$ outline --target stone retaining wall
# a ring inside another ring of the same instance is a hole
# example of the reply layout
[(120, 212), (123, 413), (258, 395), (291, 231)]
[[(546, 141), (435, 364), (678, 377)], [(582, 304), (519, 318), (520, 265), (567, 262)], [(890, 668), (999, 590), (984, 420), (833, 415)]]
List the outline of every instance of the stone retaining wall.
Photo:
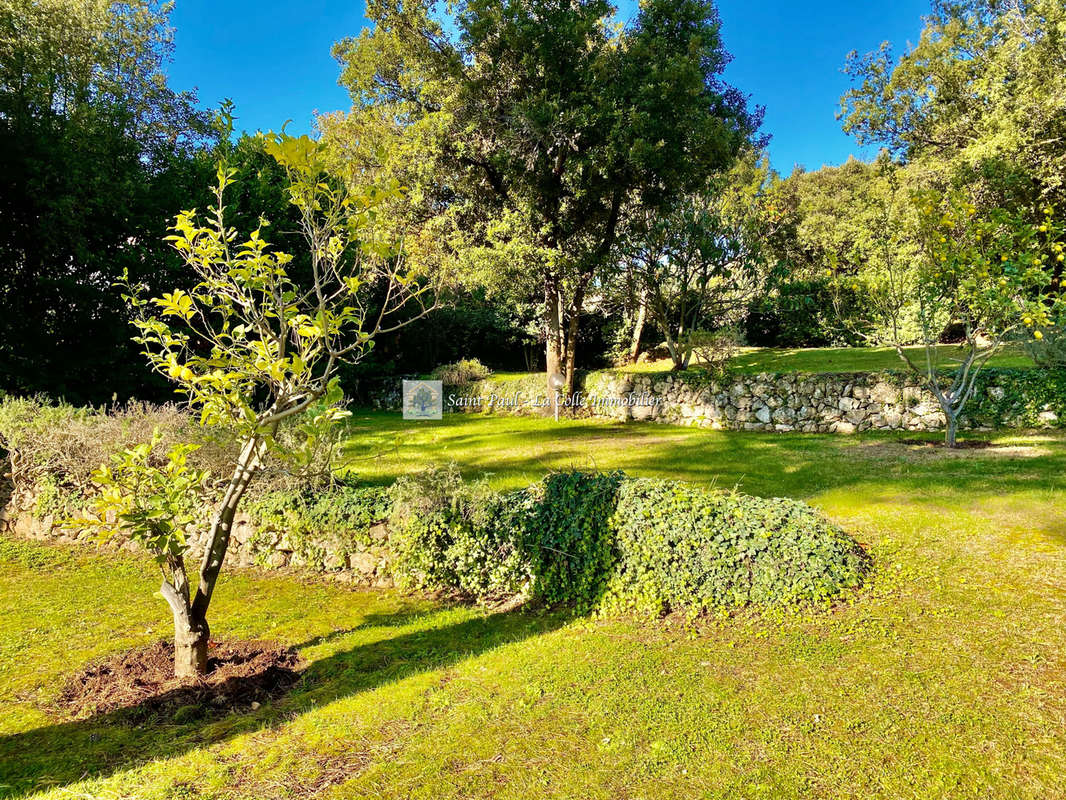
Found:
[[(257, 567), (266, 569), (295, 568), (328, 574), (338, 581), (360, 585), (382, 587), (392, 586), (387, 529), (384, 520), (373, 524), (367, 531), (342, 539), (334, 537), (316, 537), (310, 541), (297, 541), (286, 532), (269, 525), (258, 525), (248, 513), (240, 513), (236, 519), (225, 561), (227, 567)], [(119, 533), (101, 543), (94, 530), (68, 531), (58, 526), (52, 514), (40, 513), (33, 491), (9, 491), (7, 501), (0, 506), (0, 534), (35, 540), (88, 545), (137, 552), (142, 546)], [(193, 534), (189, 540), (188, 559), (198, 562), (206, 543)]]
[[(945, 418), (933, 396), (920, 386), (916, 377), (905, 373), (834, 373), (732, 374), (716, 380), (696, 373), (639, 374), (605, 371), (581, 375), (576, 414), (620, 420), (644, 420), (728, 430), (849, 433), (866, 430), (934, 431), (944, 428)], [(1020, 427), (1059, 427), (1066, 423), (1066, 372), (1061, 370), (988, 368), (980, 373), (976, 390), (960, 423), (964, 428)], [(526, 376), (515, 380), (489, 380), (463, 387), (446, 387), (445, 410), (465, 412), (523, 414), (551, 412), (539, 385), (541, 377)], [(378, 402), (379, 407), (397, 407), (392, 395)]]

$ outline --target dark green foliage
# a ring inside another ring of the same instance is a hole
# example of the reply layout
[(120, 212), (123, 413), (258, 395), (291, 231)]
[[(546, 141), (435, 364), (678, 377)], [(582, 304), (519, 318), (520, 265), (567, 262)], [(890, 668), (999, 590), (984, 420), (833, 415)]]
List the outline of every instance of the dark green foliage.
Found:
[(526, 490), (527, 514), (521, 518), (523, 548), (531, 562), (533, 596), (552, 604), (564, 603), (585, 611), (596, 605), (603, 595), (617, 559), (614, 532), (610, 525), (619, 488), (625, 478), (624, 473), (616, 471), (609, 473), (555, 473)]
[(421, 588), (446, 589), (481, 598), (512, 595), (521, 591), (528, 577), (525, 560), (520, 554), (515, 517), (524, 500), (520, 493), (505, 495), (494, 493), (485, 482), (464, 483), (454, 465), (450, 468), (433, 468), (398, 480), (389, 493), (393, 511), (390, 521), (390, 540), (395, 560), (394, 569), (401, 585)]
[(734, 493), (711, 492), (673, 481), (630, 478), (621, 484), (612, 525), (619, 559), (611, 583), (611, 602), (655, 613), (670, 611), (699, 612), (717, 608), (824, 601), (861, 582), (868, 560), (856, 542), (801, 502), (780, 498), (767, 499)]
[(733, 493), (710, 492), (672, 481), (627, 478), (623, 473), (555, 473), (526, 489), (508, 494), (493, 494), (484, 483), (463, 484), (456, 469), (431, 471), (399, 481), (393, 491), (392, 543), (397, 552), (397, 576), (408, 585), (451, 590), (481, 598), (521, 592), (548, 603), (588, 611), (601, 606), (661, 613), (676, 611), (690, 614), (745, 606), (823, 602), (860, 583), (869, 563), (859, 544), (803, 503), (785, 499), (765, 499)]
[(834, 305), (834, 298), (827, 281), (821, 279), (788, 281), (777, 287), (776, 291), (760, 298), (753, 303), (746, 321), (745, 337), (749, 345), (763, 347), (821, 347), (833, 345), (855, 345), (861, 343), (853, 332), (858, 326), (854, 323), (870, 313), (870, 309), (858, 292), (846, 292), (837, 302), (842, 315)]
[(101, 120), (31, 119), (18, 129), (0, 115), (0, 385), (21, 393), (44, 391), (79, 402), (102, 402), (116, 393), (124, 399), (133, 395), (162, 397), (161, 383), (152, 379), (132, 343), (121, 290), (114, 285), (127, 269), (133, 279), (153, 284), (178, 278), (176, 264), (162, 243), (168, 218), (195, 199), (191, 186), (199, 181), (201, 162), (178, 155), (154, 167), (144, 164), (136, 144)]
[(161, 384), (151, 380), (131, 341), (121, 291), (114, 285), (127, 269), (134, 282), (173, 284), (178, 265), (162, 241), (169, 216), (198, 202), (192, 187), (200, 184), (210, 165), (196, 154), (215, 140), (206, 115), (195, 108), (193, 97), (170, 90), (164, 74), (171, 50), (170, 5), (134, 0), (109, 5), (106, 15), (74, 4), (8, 3), (0, 17), (0, 386), (22, 393), (42, 391), (80, 402), (161, 394)]
[[(969, 423), (983, 426), (1000, 427), (1007, 425), (1016, 427), (1039, 426), (1055, 421), (1061, 426), (1066, 419), (1066, 370), (1059, 368), (1014, 369), (1004, 368), (984, 368), (977, 377), (973, 395), (965, 410), (963, 424)], [(1054, 415), (1055, 419), (1047, 418), (1049, 413)]]
[(534, 369), (539, 363), (540, 349), (535, 332), (534, 309), (504, 297), (494, 297), (490, 302), (482, 290), (451, 297), (449, 304), (387, 336), (383, 336), (365, 361), (350, 371), (347, 382), (361, 375), (375, 376), (382, 374), (425, 374), (438, 365), (473, 358), (495, 369), (513, 370)]

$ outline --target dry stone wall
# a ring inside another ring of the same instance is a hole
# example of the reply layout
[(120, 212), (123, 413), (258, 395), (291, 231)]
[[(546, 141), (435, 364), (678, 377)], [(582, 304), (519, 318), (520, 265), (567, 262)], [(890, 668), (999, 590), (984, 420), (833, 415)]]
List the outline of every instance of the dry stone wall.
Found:
[[(240, 513), (235, 521), (225, 564), (231, 567), (256, 567), (266, 569), (293, 568), (328, 574), (338, 581), (360, 585), (382, 587), (391, 586), (390, 567), (391, 560), (387, 527), (384, 520), (375, 521), (366, 531), (353, 531), (352, 535), (336, 536), (297, 537), (280, 525), (263, 522), (246, 513)], [(41, 509), (37, 492), (30, 490), (10, 491), (5, 503), (0, 506), (0, 533), (33, 540), (98, 546), (131, 551), (142, 550), (141, 546), (120, 533), (102, 542), (93, 530), (70, 531), (58, 525), (55, 515)], [(190, 534), (188, 558), (198, 560), (203, 551), (206, 535)]]
[(712, 381), (705, 385), (693, 385), (682, 377), (666, 376), (620, 376), (597, 378), (588, 389), (589, 395), (601, 392), (609, 396), (650, 393), (663, 401), (657, 404), (612, 406), (610, 416), (617, 419), (644, 419), (716, 429), (787, 432), (791, 431), (847, 433), (863, 430), (934, 430), (944, 426), (944, 418), (934, 398), (918, 387), (900, 384), (894, 375), (861, 374), (849, 375), (744, 375), (725, 382)]
[[(607, 371), (584, 374), (575, 401), (577, 414), (625, 421), (643, 420), (727, 430), (840, 433), (873, 430), (933, 431), (944, 428), (944, 417), (934, 397), (920, 385), (914, 375), (892, 372), (860, 373), (834, 373), (734, 374), (715, 379), (696, 373), (635, 374)], [(966, 428), (1020, 427), (1058, 427), (1066, 424), (1066, 371), (1046, 369), (987, 369), (980, 373), (977, 388), (960, 423)], [(488, 380), (460, 388), (446, 387), (445, 411), (518, 414), (545, 413), (551, 410), (538, 383), (527, 376), (517, 380)], [(394, 407), (387, 397), (378, 403), (380, 407)]]

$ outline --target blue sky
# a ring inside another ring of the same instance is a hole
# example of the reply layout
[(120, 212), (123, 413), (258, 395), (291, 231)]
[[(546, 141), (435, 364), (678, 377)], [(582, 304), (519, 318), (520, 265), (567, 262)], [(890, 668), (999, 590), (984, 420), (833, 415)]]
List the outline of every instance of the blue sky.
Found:
[[(772, 135), (770, 154), (775, 168), (787, 174), (796, 163), (813, 170), (824, 164), (840, 164), (850, 155), (873, 157), (842, 132), (834, 114), (849, 80), (840, 72), (848, 50), (871, 51), (887, 38), (900, 49), (918, 38), (929, 0), (884, 0), (863, 3), (852, 0), (719, 0), (725, 46), (733, 56), (725, 79), (752, 97), (752, 102), (766, 107), (763, 131)], [(177, 0), (173, 15), (176, 49), (169, 76), (175, 89), (197, 88), (201, 102), (214, 107), (225, 96), (235, 100), (239, 127), (249, 130), (278, 128), (290, 118), (292, 133), (310, 130), (314, 112), (348, 108), (347, 93), (337, 85), (339, 68), (330, 55), (332, 43), (364, 27), (363, 3), (328, 0)], [(635, 12), (636, 0), (624, 0), (619, 13), (625, 18)]]

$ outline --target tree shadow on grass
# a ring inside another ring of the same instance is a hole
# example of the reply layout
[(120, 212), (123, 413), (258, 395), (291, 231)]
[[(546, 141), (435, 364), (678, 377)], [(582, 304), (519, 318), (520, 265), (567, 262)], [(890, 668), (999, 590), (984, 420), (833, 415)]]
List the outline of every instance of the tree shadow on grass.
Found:
[[(1044, 451), (1021, 455), (993, 450), (977, 457), (971, 450), (962, 457), (936, 457), (899, 441), (918, 435), (909, 431), (867, 432), (852, 437), (835, 434), (801, 433), (773, 434), (743, 431), (707, 431), (648, 422), (615, 424), (569, 421), (558, 425), (528, 426), (516, 419), (513, 429), (495, 427), (487, 433), (477, 415), (457, 415), (437, 424), (442, 435), (440, 442), (402, 442), (395, 453), (418, 453), (417, 463), (383, 458), (368, 481), (385, 484), (430, 462), (457, 461), (466, 478), (490, 472), (493, 482), (513, 489), (531, 482), (554, 466), (569, 465), (582, 469), (624, 469), (633, 475), (676, 479), (764, 496), (787, 496), (805, 500), (833, 490), (881, 485), (922, 498), (953, 490), (991, 497), (1032, 488), (1037, 481), (1050, 488), (1066, 488), (1061, 479), (1066, 463), (1061, 434), (1044, 431), (963, 432), (963, 438), (1009, 435), (1036, 441), (1051, 438)], [(349, 447), (355, 447), (382, 422), (377, 420), (363, 428), (352, 427)], [(944, 435), (936, 431), (918, 436), (938, 441)]]
[[(130, 708), (0, 737), (0, 797), (20, 797), (46, 789), (66, 786), (84, 779), (103, 777), (154, 760), (169, 758), (272, 725), (338, 699), (358, 694), (422, 673), (452, 666), (495, 648), (555, 630), (573, 616), (565, 613), (540, 613), (522, 610), (490, 614), (450, 625), (413, 632), (368, 643), (310, 663), (289, 694), (254, 711), (228, 711), (208, 708), (185, 711), (187, 716), (168, 714), (146, 715)], [(402, 611), (390, 623), (388, 615), (371, 620), (356, 628), (408, 625), (413, 620), (410, 611)], [(322, 643), (325, 639), (317, 636), (296, 648)], [(153, 699), (156, 708), (167, 705), (167, 697)]]

